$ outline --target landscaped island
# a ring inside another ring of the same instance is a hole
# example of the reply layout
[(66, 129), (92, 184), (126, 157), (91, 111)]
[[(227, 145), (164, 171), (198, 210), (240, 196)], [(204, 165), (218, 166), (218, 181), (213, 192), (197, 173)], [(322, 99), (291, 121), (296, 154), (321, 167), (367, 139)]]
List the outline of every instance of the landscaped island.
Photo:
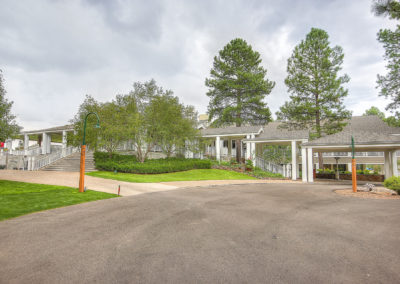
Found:
[(116, 197), (118, 195), (101, 192), (88, 190), (84, 193), (79, 193), (78, 189), (69, 187), (61, 186), (39, 184), (19, 182), (14, 181), (0, 180), (0, 220), (6, 219), (23, 215), (34, 212), (56, 208), (80, 203)]
[(100, 171), (88, 173), (87, 175), (116, 180), (141, 183), (152, 182), (184, 181), (203, 180), (238, 180), (262, 178), (283, 178), (283, 175), (265, 172), (248, 164), (245, 166), (234, 163), (224, 162), (218, 162), (210, 160), (175, 158), (153, 159), (147, 160), (143, 163), (138, 162), (135, 156), (131, 155), (123, 155), (115, 153), (112, 154), (100, 152), (94, 154), (96, 168)]

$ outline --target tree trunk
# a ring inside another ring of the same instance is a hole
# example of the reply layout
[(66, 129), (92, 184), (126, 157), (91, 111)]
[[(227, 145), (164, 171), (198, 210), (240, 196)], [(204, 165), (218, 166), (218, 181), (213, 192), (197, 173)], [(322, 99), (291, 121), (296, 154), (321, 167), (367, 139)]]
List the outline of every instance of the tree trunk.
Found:
[[(322, 136), (321, 129), (321, 123), (320, 112), (319, 107), (318, 94), (315, 95), (316, 101), (316, 124), (317, 138), (319, 138)], [(323, 157), (321, 152), (318, 152), (318, 160), (319, 168), (322, 169), (323, 169)]]

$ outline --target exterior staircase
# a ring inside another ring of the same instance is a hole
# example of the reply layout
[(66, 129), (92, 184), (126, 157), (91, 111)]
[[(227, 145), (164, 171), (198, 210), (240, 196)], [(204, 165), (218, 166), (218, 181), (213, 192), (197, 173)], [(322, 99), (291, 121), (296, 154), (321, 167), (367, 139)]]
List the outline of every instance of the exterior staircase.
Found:
[[(80, 152), (77, 152), (58, 160), (52, 163), (47, 166), (40, 169), (40, 170), (45, 171), (58, 171), (79, 172), (80, 170)], [(91, 172), (96, 170), (95, 167), (93, 155), (93, 152), (87, 151), (86, 153), (85, 168), (85, 172)]]

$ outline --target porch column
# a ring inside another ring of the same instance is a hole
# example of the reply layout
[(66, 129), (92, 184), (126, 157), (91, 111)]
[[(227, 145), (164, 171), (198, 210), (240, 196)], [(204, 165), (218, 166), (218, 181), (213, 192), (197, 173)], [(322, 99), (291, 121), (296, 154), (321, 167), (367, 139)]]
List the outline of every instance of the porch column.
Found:
[(24, 149), (25, 155), (28, 155), (29, 141), (29, 136), (28, 134), (24, 134)]
[(232, 156), (232, 139), (229, 138), (228, 141), (228, 155), (229, 161), (231, 160)]
[(313, 182), (313, 152), (312, 148), (307, 148), (307, 163), (308, 161), (307, 166), (308, 164), (307, 170), (308, 182)]
[(297, 180), (297, 152), (296, 141), (291, 141), (291, 146), (292, 164), (292, 180)]
[(384, 178), (386, 179), (392, 176), (390, 169), (390, 151), (386, 150), (385, 152), (384, 150)]
[[(246, 142), (246, 153), (245, 158), (246, 160), (251, 159), (251, 155), (250, 151), (251, 149), (250, 150), (251, 145), (250, 147), (250, 142)], [(247, 134), (246, 139), (250, 139), (250, 135), (248, 135)]]
[(47, 154), (47, 138), (48, 138), (46, 133), (44, 131), (42, 134), (41, 148), (42, 146), (42, 154)]
[(302, 180), (303, 182), (307, 182), (307, 157), (306, 148), (302, 147), (301, 150), (302, 166)]
[(398, 175), (397, 157), (396, 151), (397, 150), (393, 150), (391, 153), (392, 163), (391, 162), (392, 166), (392, 175), (397, 177)]
[(347, 171), (352, 172), (352, 164), (351, 163), (347, 163)]
[(64, 156), (66, 154), (67, 142), (67, 133), (66, 131), (62, 131), (62, 152)]
[[(250, 143), (251, 147), (251, 159), (253, 163), (254, 167), (255, 166), (256, 160), (256, 151), (255, 147), (256, 149), (255, 145), (257, 145), (253, 142)], [(251, 139), (254, 139), (255, 137), (255, 136), (253, 133), (251, 136)]]
[(219, 161), (220, 161), (220, 137), (218, 136), (217, 135), (215, 144), (216, 150), (216, 160)]
[(47, 134), (47, 144), (46, 142), (47, 146), (47, 153), (51, 153), (51, 135), (49, 134)]

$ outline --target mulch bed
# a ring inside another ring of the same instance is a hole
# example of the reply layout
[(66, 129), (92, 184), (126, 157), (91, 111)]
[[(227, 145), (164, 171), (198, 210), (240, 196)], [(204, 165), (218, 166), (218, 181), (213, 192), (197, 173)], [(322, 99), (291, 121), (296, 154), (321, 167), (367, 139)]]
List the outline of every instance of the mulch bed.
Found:
[(338, 190), (335, 190), (334, 192), (341, 195), (357, 197), (361, 198), (376, 199), (395, 199), (400, 200), (400, 195), (392, 195), (388, 193), (378, 192), (380, 193), (370, 192), (362, 192), (360, 191), (355, 193), (351, 190), (353, 189), (342, 189)]

